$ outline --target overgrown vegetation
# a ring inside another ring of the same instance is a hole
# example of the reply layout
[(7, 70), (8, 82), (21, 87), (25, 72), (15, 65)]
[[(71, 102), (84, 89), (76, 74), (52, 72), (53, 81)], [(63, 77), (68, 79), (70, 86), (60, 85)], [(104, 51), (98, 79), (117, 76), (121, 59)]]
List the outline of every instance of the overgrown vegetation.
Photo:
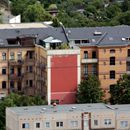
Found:
[[(119, 0), (115, 0), (67, 0), (38, 0), (40, 1), (34, 0), (10, 0), (11, 2), (11, 8), (12, 14), (16, 15), (21, 14), (22, 16), (22, 21), (25, 22), (44, 21), (49, 20), (53, 20), (53, 17), (46, 11), (49, 10), (54, 9), (58, 9), (58, 14), (56, 18), (54, 19), (56, 22), (60, 21), (67, 27), (74, 27), (93, 26), (101, 26), (116, 25), (125, 24), (130, 25), (130, 0), (124, 0), (124, 2), (115, 2)], [(55, 24), (55, 26), (59, 26), (59, 24)]]

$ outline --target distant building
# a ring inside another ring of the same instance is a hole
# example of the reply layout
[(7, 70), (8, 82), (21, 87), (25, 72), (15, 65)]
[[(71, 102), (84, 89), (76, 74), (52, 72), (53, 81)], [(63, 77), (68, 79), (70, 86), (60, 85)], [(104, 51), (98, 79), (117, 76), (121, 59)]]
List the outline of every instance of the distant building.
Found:
[(26, 129), (31, 130), (59, 130), (97, 130), (95, 129), (102, 130), (129, 130), (130, 128), (130, 105), (117, 105), (97, 104), (73, 104), (69, 105), (41, 106), (19, 107), (6, 108), (6, 130), (22, 130)]
[(9, 18), (9, 23), (21, 23), (21, 15), (19, 15), (14, 17), (10, 19)]

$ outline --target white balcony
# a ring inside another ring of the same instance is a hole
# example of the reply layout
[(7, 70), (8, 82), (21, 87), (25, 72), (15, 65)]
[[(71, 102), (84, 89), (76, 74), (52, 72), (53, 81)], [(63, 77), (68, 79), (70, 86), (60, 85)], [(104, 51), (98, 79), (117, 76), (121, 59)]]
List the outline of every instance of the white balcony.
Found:
[(97, 63), (98, 61), (98, 59), (94, 58), (92, 59), (82, 59), (82, 61), (80, 62), (85, 63)]
[(130, 61), (130, 57), (127, 57), (127, 61)]

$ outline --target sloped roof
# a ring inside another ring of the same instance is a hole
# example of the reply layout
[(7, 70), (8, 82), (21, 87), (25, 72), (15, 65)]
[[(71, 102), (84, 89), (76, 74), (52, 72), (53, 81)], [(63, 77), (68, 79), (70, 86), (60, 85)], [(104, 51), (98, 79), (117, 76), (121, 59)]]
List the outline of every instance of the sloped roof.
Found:
[(62, 29), (63, 28), (58, 28), (48, 27), (46, 28), (27, 28), (11, 29), (0, 29), (0, 42), (4, 42), (2, 43), (7, 44), (7, 40), (6, 39), (19, 37), (20, 36), (33, 35), (37, 37), (37, 40), (42, 39), (43, 39), (43, 37), (47, 36), (51, 36), (56, 38), (57, 39), (61, 40), (63, 42), (67, 42), (65, 35)]
[[(90, 27), (74, 28), (66, 28), (66, 32), (68, 36), (69, 40), (77, 40), (75, 39), (80, 40), (78, 39), (83, 40), (87, 39), (91, 42), (87, 44), (87, 43), (81, 45), (83, 46), (88, 46), (92, 45), (101, 46), (121, 45), (125, 45), (129, 44), (129, 42), (125, 40), (122, 40), (122, 38), (125, 38), (130, 37), (130, 26), (125, 25), (121, 25), (119, 26), (113, 26), (109, 27), (111, 26), (101, 27)], [(100, 32), (103, 34), (101, 35), (94, 35), (94, 32)]]

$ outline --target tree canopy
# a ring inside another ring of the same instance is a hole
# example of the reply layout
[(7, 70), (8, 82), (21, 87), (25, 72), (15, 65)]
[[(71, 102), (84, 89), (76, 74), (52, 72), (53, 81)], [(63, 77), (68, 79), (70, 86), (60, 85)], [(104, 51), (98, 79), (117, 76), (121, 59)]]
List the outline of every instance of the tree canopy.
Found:
[[(75, 27), (94, 26), (103, 26), (118, 25), (123, 24), (130, 25), (129, 21), (130, 17), (129, 13), (130, 9), (130, 0), (124, 0), (124, 2), (118, 2), (114, 0), (38, 0), (11, 0), (11, 8), (12, 14), (16, 15), (21, 14), (23, 23), (24, 22), (28, 22), (53, 20), (53, 17), (50, 16), (47, 11), (49, 9), (58, 9), (58, 14), (56, 17), (57, 21), (59, 21), (63, 23), (65, 27)], [(55, 25), (59, 26), (59, 23)]]
[(10, 107), (21, 106), (27, 106), (40, 105), (47, 104), (47, 102), (39, 96), (31, 97), (23, 95), (20, 95), (12, 93), (13, 94), (11, 94), (2, 100), (0, 100), (0, 130), (5, 130), (5, 113), (6, 107)]
[(77, 102), (80, 103), (98, 103), (102, 101), (103, 96), (103, 92), (100, 86), (100, 82), (96, 76), (91, 76), (93, 75), (89, 76), (88, 77), (86, 80), (81, 81), (81, 84), (80, 82), (77, 94)]
[(130, 102), (130, 75), (125, 75), (127, 74), (123, 75), (121, 79), (118, 80), (116, 84), (111, 86), (110, 91), (111, 96), (110, 101), (112, 104), (129, 104)]

